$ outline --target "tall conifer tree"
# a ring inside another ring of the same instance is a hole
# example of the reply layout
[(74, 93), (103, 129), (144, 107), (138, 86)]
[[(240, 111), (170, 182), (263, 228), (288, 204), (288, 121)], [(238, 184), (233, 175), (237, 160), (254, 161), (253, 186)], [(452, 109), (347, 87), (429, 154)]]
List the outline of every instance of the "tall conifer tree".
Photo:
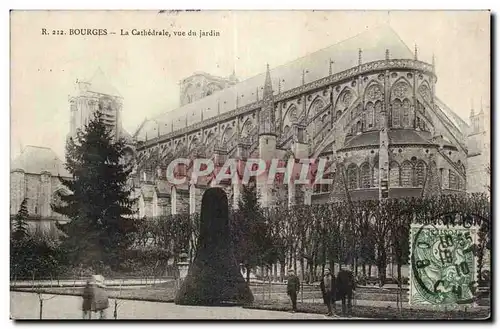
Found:
[(78, 131), (76, 137), (68, 140), (66, 148), (66, 168), (72, 175), (72, 180), (61, 179), (63, 185), (72, 192), (68, 195), (60, 195), (62, 204), (52, 206), (55, 211), (68, 217), (70, 222), (60, 227), (68, 236), (63, 243), (69, 252), (69, 260), (75, 264), (82, 264), (92, 266), (99, 264), (109, 265), (113, 268), (118, 267), (120, 260), (120, 254), (132, 244), (133, 221), (129, 217), (134, 213), (133, 208), (136, 200), (132, 199), (132, 189), (127, 183), (131, 171), (123, 160), (125, 145), (123, 140), (115, 140), (112, 132), (105, 124), (103, 116), (100, 110), (95, 112), (93, 119), (82, 129)]
[(28, 234), (28, 225), (27, 221), (29, 216), (27, 208), (27, 199), (25, 198), (22, 202), (19, 210), (15, 217), (14, 222), (12, 233), (13, 235), (13, 239), (17, 241), (24, 239)]

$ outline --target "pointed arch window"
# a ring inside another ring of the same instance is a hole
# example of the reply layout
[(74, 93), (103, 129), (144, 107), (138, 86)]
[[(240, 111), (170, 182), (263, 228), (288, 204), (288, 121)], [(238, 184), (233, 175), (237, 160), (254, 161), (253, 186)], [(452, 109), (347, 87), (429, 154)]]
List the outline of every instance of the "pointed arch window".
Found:
[(413, 167), (411, 163), (407, 161), (406, 161), (402, 164), (401, 171), (401, 185), (405, 187), (409, 187), (413, 185), (412, 183), (413, 171)]
[(401, 122), (401, 109), (402, 105), (400, 100), (398, 99), (397, 99), (393, 102), (392, 107), (392, 126), (395, 127), (399, 127)]
[(419, 161), (416, 166), (415, 171), (416, 175), (415, 180), (416, 186), (423, 186), (425, 181), (426, 167), (426, 166), (425, 162), (421, 161)]
[(453, 169), (450, 169), (449, 172), (449, 188), (452, 189), (458, 189), (457, 178), (457, 176)]
[(361, 166), (360, 170), (361, 178), (361, 188), (369, 188), (371, 185), (371, 172), (369, 164), (366, 162)]
[(383, 128), (380, 125), (380, 117), (382, 109), (382, 103), (381, 101), (377, 101), (375, 104), (374, 109), (374, 114), (375, 128), (379, 129)]
[(297, 120), (297, 108), (293, 105), (288, 111), (288, 115), (289, 121), (293, 123), (294, 122)]
[(378, 161), (374, 163), (373, 170), (373, 187), (378, 187), (379, 185), (379, 166)]
[(404, 128), (409, 128), (410, 126), (410, 101), (407, 99), (406, 98), (403, 102), (403, 124), (402, 124)]
[(323, 100), (322, 100), (318, 98), (318, 99), (315, 100), (311, 106), (309, 112), (309, 117), (311, 118), (313, 117), (321, 111), (325, 106)]
[(370, 102), (367, 106), (366, 109), (366, 125), (368, 129), (369, 129), (373, 128), (374, 114), (374, 104)]
[(390, 186), (400, 186), (400, 168), (398, 163), (394, 161), (390, 163), (389, 174), (389, 182)]
[(357, 180), (358, 182), (357, 171), (357, 166), (354, 164), (350, 164), (347, 170), (347, 177), (348, 185), (349, 189), (355, 189), (358, 187)]

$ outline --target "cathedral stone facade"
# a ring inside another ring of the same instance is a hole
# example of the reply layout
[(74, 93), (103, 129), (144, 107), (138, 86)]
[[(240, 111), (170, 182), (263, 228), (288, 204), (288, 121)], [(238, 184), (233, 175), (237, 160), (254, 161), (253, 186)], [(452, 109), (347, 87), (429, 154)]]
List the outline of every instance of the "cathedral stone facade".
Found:
[[(471, 127), (439, 99), (435, 86), (438, 80), (433, 59), (430, 63), (419, 59), (417, 48), (410, 50), (389, 27), (380, 27), (276, 68), (267, 67), (264, 73), (239, 82), (234, 73), (226, 78), (198, 72), (180, 82), (180, 108), (142, 122), (132, 137), (121, 126), (122, 98), (99, 71), (89, 81), (77, 81), (75, 92), (69, 98), (71, 118), (69, 138), (84, 126), (94, 111), (101, 109), (110, 127), (129, 144), (125, 160), (134, 164), (130, 183), (138, 200), (137, 218), (154, 217), (170, 214), (199, 212), (204, 189), (216, 185), (213, 176), (200, 178), (193, 184), (172, 185), (166, 178), (166, 168), (176, 158), (201, 158), (214, 160), (216, 173), (228, 158), (244, 163), (249, 159), (280, 160), (282, 164), (293, 164), (302, 159), (326, 159), (324, 178), (333, 179), (333, 184), (301, 185), (269, 185), (262, 178), (256, 181), (262, 206), (271, 206), (279, 200), (292, 204), (310, 204), (330, 202), (348, 197), (355, 200), (407, 197), (447, 193), (484, 192), (489, 184), (489, 108), (478, 113), (471, 112)], [(57, 174), (67, 177), (61, 162), (50, 149), (30, 147), (13, 163), (11, 170), (11, 214), (17, 213), (21, 202), (26, 196), (30, 214), (34, 218), (44, 218), (50, 221), (63, 220), (51, 212), (50, 202), (59, 188)], [(242, 186), (228, 183), (218, 185), (226, 190), (232, 207), (237, 207)], [(185, 175), (189, 169), (178, 165), (176, 175)]]
[[(468, 125), (443, 103), (435, 93), (437, 78), (433, 59), (431, 63), (419, 60), (417, 48), (410, 50), (391, 29), (384, 27), (367, 32), (292, 62), (273, 69), (268, 68), (264, 74), (208, 92), (198, 92), (195, 101), (185, 101), (186, 95), (181, 86), (181, 108), (143, 122), (135, 134), (136, 189), (140, 197), (141, 215), (158, 215), (183, 212), (196, 212), (202, 191), (216, 183), (213, 179), (205, 179), (194, 184), (173, 186), (166, 180), (166, 168), (174, 158), (207, 158), (220, 165), (229, 157), (244, 162), (250, 158), (279, 159), (286, 163), (296, 162), (300, 159), (326, 159), (327, 164), (324, 177), (333, 179), (333, 184), (308, 186), (268, 186), (265, 181), (256, 181), (263, 206), (271, 206), (278, 196), (285, 196), (289, 204), (303, 203), (308, 204), (329, 202), (347, 197), (354, 200), (406, 197), (445, 193), (465, 193), (467, 185), (468, 143), (470, 132)], [(237, 206), (241, 185), (222, 184), (229, 196), (233, 206)]]
[(22, 201), (26, 199), (29, 218), (28, 223), (30, 231), (41, 231), (54, 234), (57, 230), (55, 224), (57, 222), (64, 222), (68, 219), (53, 211), (51, 207), (52, 203), (60, 202), (60, 194), (64, 194), (69, 193), (61, 183), (58, 176), (68, 179), (70, 175), (64, 167), (63, 163), (51, 149), (43, 147), (31, 146), (26, 146), (18, 157), (12, 162), (10, 177), (11, 182), (10, 189), (10, 211), (11, 217), (17, 214), (20, 209)]

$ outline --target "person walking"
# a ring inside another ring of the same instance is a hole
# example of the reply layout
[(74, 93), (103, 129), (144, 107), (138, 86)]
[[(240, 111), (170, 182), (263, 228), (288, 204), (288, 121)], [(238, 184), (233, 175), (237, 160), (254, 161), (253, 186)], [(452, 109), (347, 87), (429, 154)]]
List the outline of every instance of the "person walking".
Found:
[(288, 271), (287, 284), (287, 294), (290, 298), (292, 303), (292, 312), (296, 312), (297, 310), (297, 295), (300, 289), (300, 281), (298, 277), (294, 273), (293, 269), (289, 269)]
[(84, 320), (89, 319), (90, 321), (91, 317), (92, 309), (93, 289), (92, 285), (90, 280), (87, 280), (86, 285), (83, 290), (82, 299), (83, 297), (82, 308), (82, 316)]
[(327, 267), (324, 272), (324, 275), (321, 281), (320, 285), (323, 296), (323, 300), (328, 309), (327, 316), (333, 316), (336, 311), (335, 307), (336, 297), (336, 286), (335, 277), (330, 271)]
[(338, 296), (342, 301), (342, 315), (352, 315), (352, 304), (353, 294), (355, 290), (355, 282), (354, 277), (352, 272), (347, 270), (340, 270), (337, 276), (337, 281), (336, 279)]
[(92, 310), (99, 313), (100, 317), (98, 317), (102, 320), (106, 319), (106, 310), (109, 306), (109, 302), (105, 284), (104, 283), (104, 277), (101, 275), (94, 275), (93, 280), (95, 284), (93, 291)]

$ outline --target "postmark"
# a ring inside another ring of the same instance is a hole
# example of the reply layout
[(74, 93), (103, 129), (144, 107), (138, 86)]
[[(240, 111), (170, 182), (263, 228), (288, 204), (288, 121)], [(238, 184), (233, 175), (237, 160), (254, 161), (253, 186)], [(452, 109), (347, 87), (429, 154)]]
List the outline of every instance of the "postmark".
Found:
[(475, 251), (475, 247), (477, 243), (477, 226), (455, 226), (424, 224), (412, 224), (410, 232), (411, 246), (409, 305), (427, 305), (440, 307), (450, 307), (470, 304), (474, 302), (477, 285), (477, 269)]

